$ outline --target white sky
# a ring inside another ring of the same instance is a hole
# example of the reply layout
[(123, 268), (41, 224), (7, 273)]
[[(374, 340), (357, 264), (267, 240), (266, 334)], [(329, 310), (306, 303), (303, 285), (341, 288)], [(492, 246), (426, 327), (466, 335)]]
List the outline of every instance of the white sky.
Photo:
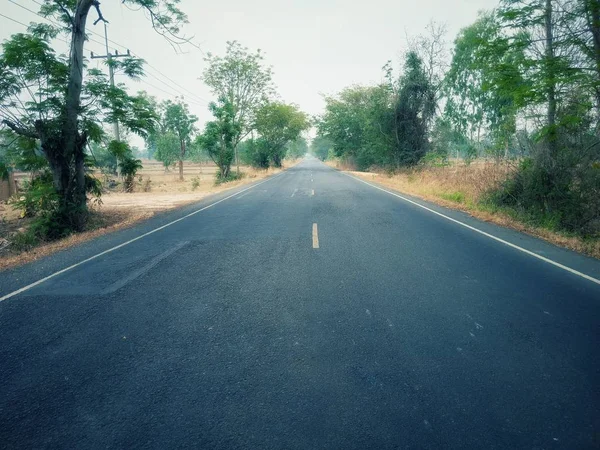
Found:
[[(381, 68), (389, 58), (397, 65), (399, 56), (406, 48), (406, 36), (420, 34), (431, 19), (448, 24), (448, 42), (453, 41), (458, 31), (475, 20), (478, 11), (495, 7), (498, 0), (372, 0), (368, 1), (336, 0), (296, 0), (287, 2), (274, 0), (236, 0), (214, 1), (182, 0), (180, 7), (188, 16), (189, 22), (184, 31), (206, 52), (223, 54), (226, 40), (236, 40), (251, 49), (260, 48), (266, 55), (266, 62), (274, 68), (274, 80), (283, 101), (295, 103), (308, 114), (319, 114), (323, 109), (322, 93), (332, 94), (351, 84), (370, 84), (381, 80)], [(153, 31), (143, 12), (129, 10), (118, 0), (101, 0), (104, 15), (109, 22), (109, 38), (125, 47), (110, 46), (111, 50), (129, 48), (154, 67), (146, 67), (148, 75), (143, 81), (131, 85), (132, 89), (146, 91), (162, 100), (183, 94), (192, 112), (200, 118), (199, 126), (211, 118), (206, 106), (213, 96), (199, 78), (205, 65), (201, 51), (191, 46), (186, 47), (186, 54), (177, 54), (165, 40)], [(0, 0), (0, 13), (24, 23), (44, 20), (7, 0)], [(25, 30), (23, 26), (0, 16), (0, 40), (4, 40), (14, 33)], [(13, 0), (21, 5), (37, 12), (39, 0)], [(86, 49), (103, 54), (103, 46), (89, 41)], [(103, 36), (102, 24), (90, 29)], [(185, 90), (164, 78), (158, 71), (183, 86)], [(92, 11), (90, 24), (97, 15)], [(103, 41), (99, 35), (92, 38)]]

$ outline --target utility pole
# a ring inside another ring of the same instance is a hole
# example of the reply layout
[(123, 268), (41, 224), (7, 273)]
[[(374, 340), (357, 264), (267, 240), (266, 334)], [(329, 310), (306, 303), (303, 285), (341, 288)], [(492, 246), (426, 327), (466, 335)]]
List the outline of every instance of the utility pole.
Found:
[[(119, 54), (116, 49), (114, 54), (112, 54), (109, 49), (108, 43), (107, 30), (107, 22), (103, 21), (104, 26), (105, 42), (105, 47), (106, 55), (95, 55), (91, 51), (91, 59), (108, 59), (109, 74), (109, 78), (111, 87), (115, 87), (114, 78), (114, 71), (113, 66), (111, 63), (112, 58), (131, 57), (130, 49), (128, 49), (126, 54)], [(118, 120), (113, 123), (113, 131), (115, 138), (115, 140), (120, 141), (120, 132)], [(117, 167), (117, 170), (120, 174), (120, 167)]]

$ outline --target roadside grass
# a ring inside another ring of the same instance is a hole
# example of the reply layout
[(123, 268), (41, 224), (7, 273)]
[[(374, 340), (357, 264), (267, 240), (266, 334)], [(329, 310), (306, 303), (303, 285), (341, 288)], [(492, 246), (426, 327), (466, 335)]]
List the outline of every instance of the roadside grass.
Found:
[[(101, 198), (100, 204), (91, 206), (89, 219), (83, 232), (70, 235), (57, 241), (45, 242), (40, 240), (28, 229), (32, 219), (21, 217), (22, 213), (10, 204), (0, 203), (0, 271), (34, 261), (54, 253), (106, 234), (132, 226), (155, 215), (156, 213), (181, 207), (198, 201), (210, 195), (275, 175), (284, 169), (257, 170), (250, 167), (241, 167), (242, 176), (233, 181), (216, 184), (216, 166), (197, 166), (188, 167), (183, 182), (178, 180), (178, 174), (174, 172), (164, 172), (164, 168), (154, 164), (148, 169), (140, 171), (135, 181), (133, 193), (124, 193), (118, 184), (112, 189), (106, 189)], [(285, 168), (291, 167), (299, 161), (285, 161)]]
[(595, 258), (600, 258), (600, 238), (596, 237), (585, 238), (575, 234), (557, 230), (555, 221), (551, 217), (540, 223), (538, 219), (530, 216), (524, 212), (505, 207), (500, 207), (490, 202), (488, 193), (499, 186), (515, 169), (514, 165), (489, 161), (477, 160), (468, 165), (456, 162), (447, 167), (421, 167), (392, 174), (384, 172), (362, 172), (351, 170), (351, 167), (341, 165), (336, 161), (327, 161), (329, 166), (343, 170), (368, 181), (372, 181), (402, 193), (414, 196), (449, 208), (463, 211), (479, 219), (523, 232), (543, 239), (549, 242)]

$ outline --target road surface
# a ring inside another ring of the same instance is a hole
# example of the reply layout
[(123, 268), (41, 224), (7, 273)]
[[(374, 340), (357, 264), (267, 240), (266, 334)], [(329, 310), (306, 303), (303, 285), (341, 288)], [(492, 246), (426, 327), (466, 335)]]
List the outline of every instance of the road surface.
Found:
[(399, 448), (598, 448), (600, 442), (600, 263), (515, 232), (477, 221), (461, 213), (418, 202), (429, 210), (345, 175), (309, 158), (279, 175), (251, 186), (229, 191), (123, 231), (103, 237), (22, 268), (0, 272), (0, 448), (14, 448), (392, 449)]

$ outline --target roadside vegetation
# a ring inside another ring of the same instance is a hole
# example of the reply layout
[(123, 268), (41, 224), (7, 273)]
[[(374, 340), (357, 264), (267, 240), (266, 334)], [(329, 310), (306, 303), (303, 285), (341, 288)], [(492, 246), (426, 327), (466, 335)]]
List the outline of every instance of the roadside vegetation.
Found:
[[(49, 22), (34, 24), (1, 44), (0, 65), (0, 180), (9, 181), (14, 189), (14, 174), (26, 174), (7, 205), (0, 205), (0, 254), (23, 251), (44, 243), (115, 224), (98, 211), (103, 196), (120, 191), (125, 193), (152, 192), (157, 183), (144, 175), (142, 156), (160, 161), (166, 175), (175, 172), (184, 191), (190, 183), (192, 191), (213, 191), (212, 186), (243, 179), (250, 181), (258, 176), (256, 171), (243, 165), (263, 170), (281, 167), (288, 153), (293, 159), (308, 148), (301, 134), (311, 126), (308, 117), (295, 106), (281, 101), (272, 80), (272, 74), (260, 51), (253, 52), (234, 41), (228, 43), (225, 56), (207, 54), (201, 80), (213, 90), (216, 100), (208, 105), (214, 119), (201, 126), (182, 96), (161, 101), (144, 92), (130, 93), (124, 83), (113, 84), (106, 71), (90, 67), (83, 50), (90, 22), (106, 21), (99, 2), (90, 0), (65, 2), (46, 0), (38, 12)], [(149, 25), (178, 49), (188, 44), (180, 29), (188, 21), (177, 0), (124, 0), (131, 7), (140, 9), (150, 18)], [(144, 60), (132, 56), (105, 60), (115, 73), (133, 80), (144, 77)], [(71, 50), (67, 54), (57, 53), (53, 44), (56, 39), (66, 40)], [(216, 166), (209, 190), (202, 172), (203, 166)], [(190, 181), (185, 178), (187, 164), (197, 164), (201, 170)], [(130, 143), (135, 134), (146, 142), (146, 149), (133, 148)]]
[(444, 26), (432, 22), (423, 35), (411, 38), (399, 72), (395, 72), (390, 62), (383, 67), (383, 83), (369, 86), (352, 86), (325, 98), (326, 110), (317, 120), (318, 136), (311, 144), (311, 152), (323, 160), (334, 160), (342, 168), (386, 174), (381, 179), (401, 190), (487, 214), (487, 218), (520, 227), (561, 244), (599, 256), (600, 218), (600, 3), (587, 0), (537, 0), (529, 2), (502, 0), (495, 10), (481, 13), (475, 23), (461, 30), (449, 50)]

